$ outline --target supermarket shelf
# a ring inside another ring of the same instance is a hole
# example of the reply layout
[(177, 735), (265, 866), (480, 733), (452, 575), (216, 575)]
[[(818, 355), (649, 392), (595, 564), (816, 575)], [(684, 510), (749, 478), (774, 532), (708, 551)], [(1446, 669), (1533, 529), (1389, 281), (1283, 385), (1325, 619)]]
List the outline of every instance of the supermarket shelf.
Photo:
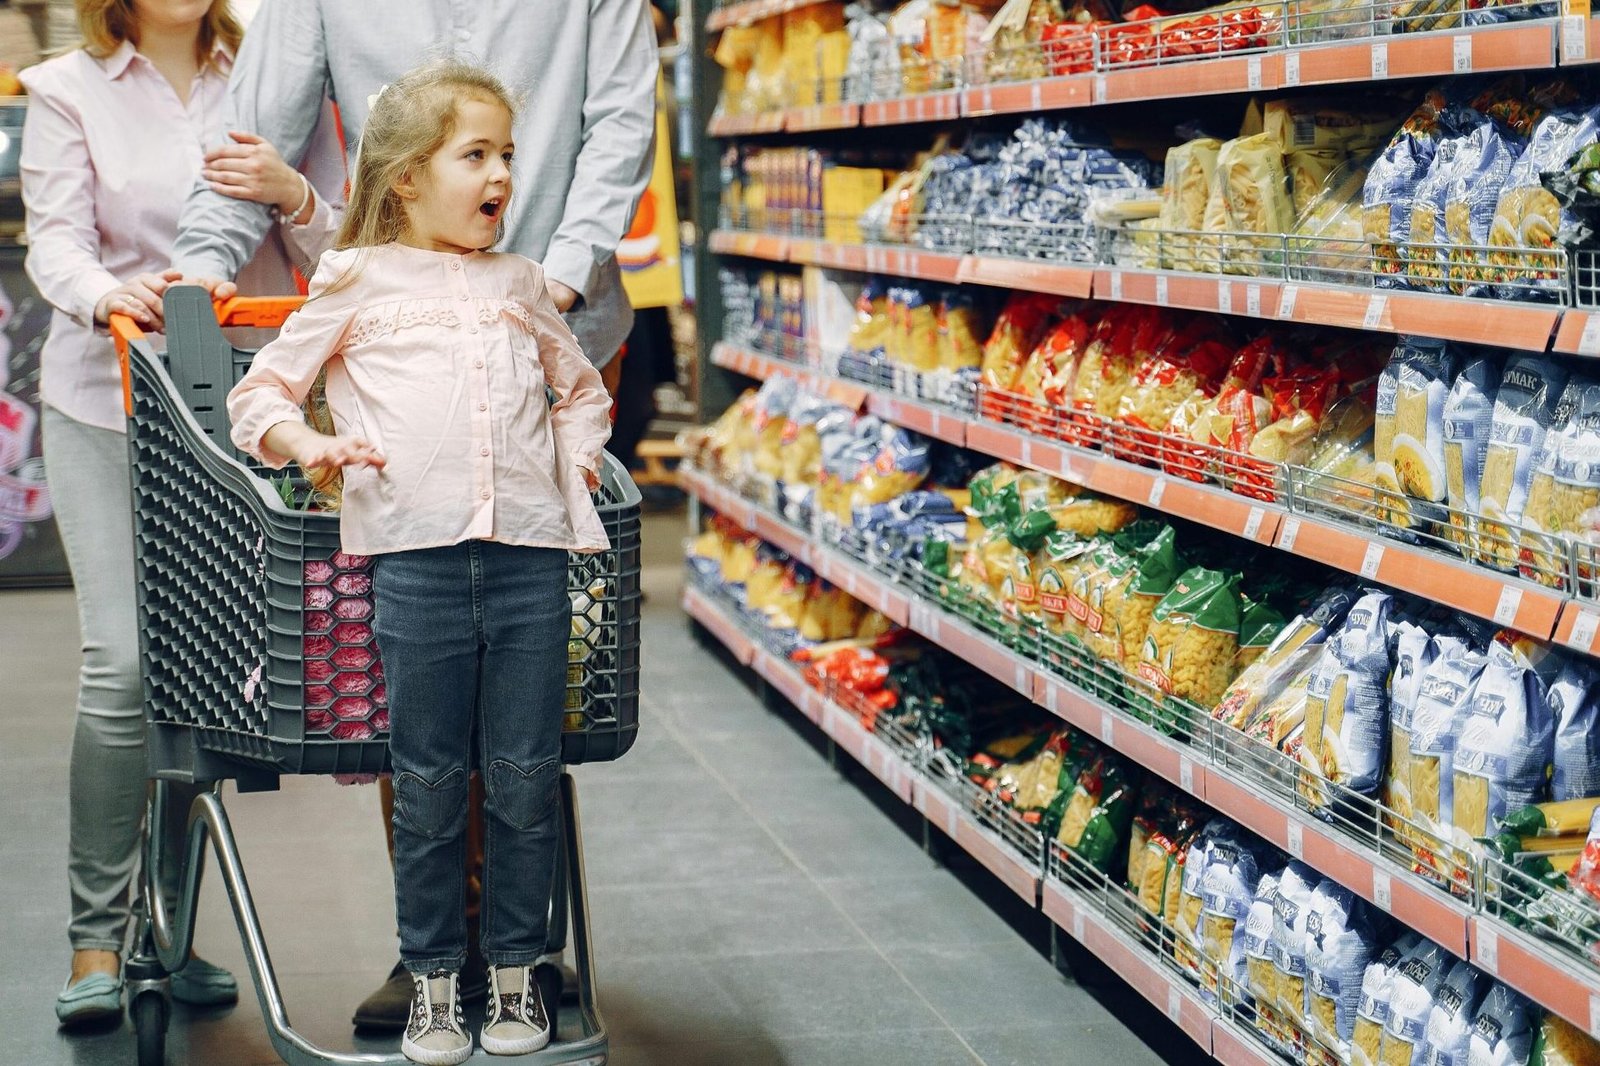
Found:
[(1363, 531), (1299, 514), (1284, 516), (1276, 546), (1283, 550), (1430, 599), (1546, 640), (1551, 637), (1567, 600), (1564, 595), (1531, 582), (1437, 552), (1373, 536)]
[(786, 126), (788, 112), (777, 111), (750, 115), (715, 115), (708, 124), (707, 132), (710, 137), (721, 138), (775, 133), (783, 131)]
[(707, 245), (713, 253), (742, 256), (778, 262), (789, 261), (789, 238), (781, 236), (719, 229), (712, 232)]
[[(1045, 878), (1042, 889), (1042, 909), (1057, 927), (1068, 934), (1105, 963), (1186, 1033), (1205, 1055), (1214, 1055), (1213, 1033), (1215, 1025), (1221, 1021), (1188, 984), (1171, 972), (1147, 950), (1133, 943), (1075, 891), (1052, 878)], [(1257, 1059), (1222, 1060), (1218, 1061), (1253, 1062)]]
[(1564, 605), (1555, 630), (1555, 641), (1578, 651), (1600, 656), (1600, 604), (1570, 601)]
[(866, 401), (868, 390), (866, 386), (822, 374), (807, 368), (724, 342), (719, 342), (713, 347), (712, 360), (714, 365), (763, 380), (774, 377), (787, 376), (796, 379), (809, 390), (857, 411)]
[(1036, 674), (1034, 700), (1062, 720), (1099, 739), (1109, 747), (1127, 756), (1198, 799), (1207, 800), (1208, 776), (1198, 754), (1188, 746), (1113, 711), (1077, 688), (1048, 674)]
[(1285, 65), (1278, 87), (1366, 82), (1388, 78), (1407, 78), (1547, 67), (1555, 64), (1557, 19), (1542, 19), (1499, 25), (1424, 33), (1384, 35), (1382, 39), (1293, 49), (1284, 55)]
[(1578, 309), (1568, 309), (1562, 315), (1553, 346), (1556, 352), (1589, 356), (1600, 356), (1600, 312)]
[(901, 626), (910, 626), (913, 598), (912, 594), (891, 582), (884, 580), (855, 560), (820, 545), (813, 545), (810, 563), (817, 574)]
[(970, 87), (962, 92), (962, 113), (969, 117), (982, 117), (1000, 114), (1028, 113), (1086, 106), (1094, 102), (1094, 77), (1084, 74), (1020, 82)]
[(1471, 961), (1485, 972), (1500, 979), (1600, 1039), (1600, 975), (1592, 971), (1585, 973), (1565, 963), (1550, 947), (1494, 918), (1481, 915), (1473, 918)]
[(685, 612), (706, 627), (741, 665), (751, 665), (755, 656), (755, 646), (752, 640), (742, 632), (738, 625), (695, 588), (685, 588), (681, 603)]
[(679, 468), (679, 481), (683, 488), (745, 529), (804, 563), (811, 566), (814, 553), (809, 532), (793, 526), (771, 512), (740, 496), (699, 471), (689, 468)]
[(962, 93), (952, 89), (944, 91), (865, 103), (861, 107), (861, 124), (866, 127), (953, 120), (962, 116)]
[(783, 13), (815, 5), (823, 0), (742, 0), (742, 2), (730, 3), (717, 7), (707, 15), (706, 28), (708, 32), (717, 32), (732, 26), (751, 23)]
[(940, 283), (954, 284), (960, 281), (965, 257), (911, 248), (854, 244), (796, 238), (788, 241), (786, 255), (788, 262), (845, 270), (899, 276)]
[(1213, 1024), (1211, 1053), (1216, 1061), (1224, 1066), (1282, 1066), (1284, 1060), (1263, 1045), (1243, 1028), (1225, 1019), (1217, 1018)]
[(861, 115), (860, 105), (852, 103), (835, 103), (814, 105), (791, 108), (783, 113), (783, 128), (789, 132), (807, 132), (853, 128), (859, 124)]
[(1281, 84), (1285, 55), (1276, 51), (1246, 55), (1233, 55), (1107, 72), (1096, 79), (1095, 103), (1115, 103), (1181, 97), (1251, 92), (1275, 88)]
[(1577, 65), (1600, 62), (1600, 24), (1586, 13), (1564, 16), (1560, 21), (1560, 61), (1562, 65)]
[(964, 257), (956, 280), (960, 282), (1040, 292), (1076, 298), (1086, 298), (1091, 295), (1095, 273), (1093, 266), (1053, 263), (1049, 262), (973, 255)]
[(1033, 663), (939, 606), (917, 597), (912, 597), (906, 624), (909, 628), (1032, 700), (1036, 697), (1039, 681), (1039, 674)]
[(867, 398), (867, 409), (882, 419), (918, 433), (958, 446), (966, 446), (967, 419), (951, 411), (916, 400), (879, 390), (871, 390)]

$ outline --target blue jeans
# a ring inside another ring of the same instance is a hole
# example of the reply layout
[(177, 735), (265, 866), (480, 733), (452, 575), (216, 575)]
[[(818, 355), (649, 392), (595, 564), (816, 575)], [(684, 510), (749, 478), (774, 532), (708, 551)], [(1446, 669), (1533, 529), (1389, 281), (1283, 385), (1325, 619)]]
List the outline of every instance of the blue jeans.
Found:
[(481, 951), (490, 965), (531, 965), (546, 949), (548, 909), (559, 843), (558, 786), (571, 609), (567, 586), (568, 555), (564, 550), (520, 547), (470, 540), (454, 546), (380, 555), (375, 562), (375, 629), (384, 667), (391, 718), (390, 745), (395, 797), (393, 821), (397, 915), (403, 964), (413, 973), (461, 969), (465, 960), (464, 874), (469, 774), (477, 763), (486, 785), (484, 891), (481, 921)]

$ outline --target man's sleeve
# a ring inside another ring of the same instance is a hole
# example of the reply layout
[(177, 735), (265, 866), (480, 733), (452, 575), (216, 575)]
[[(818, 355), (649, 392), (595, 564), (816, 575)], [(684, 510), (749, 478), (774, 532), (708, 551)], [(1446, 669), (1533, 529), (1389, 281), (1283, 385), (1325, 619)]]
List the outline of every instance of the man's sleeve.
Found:
[(629, 225), (652, 168), (659, 59), (646, 0), (589, 0), (590, 19), (581, 148), (562, 219), (542, 262), (547, 277), (562, 282), (585, 297), (591, 292), (598, 264), (612, 256)]
[[(271, 142), (285, 160), (298, 161), (305, 155), (328, 88), (327, 44), (321, 19), (321, 0), (267, 0), (252, 23), (233, 65), (224, 113), (225, 129), (253, 132)], [(190, 276), (232, 279), (251, 260), (272, 223), (267, 206), (222, 195), (211, 190), (203, 178), (197, 178), (182, 212), (173, 264)]]

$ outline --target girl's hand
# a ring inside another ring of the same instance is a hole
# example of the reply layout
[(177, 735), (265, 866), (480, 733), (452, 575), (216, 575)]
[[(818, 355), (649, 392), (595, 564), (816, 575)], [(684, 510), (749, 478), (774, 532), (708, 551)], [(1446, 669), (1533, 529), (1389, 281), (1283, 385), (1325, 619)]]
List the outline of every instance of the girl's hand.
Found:
[(597, 473), (584, 467), (579, 467), (581, 473), (587, 488), (592, 494), (600, 489), (600, 480)]
[(170, 285), (181, 280), (183, 276), (181, 271), (170, 269), (160, 273), (145, 273), (137, 275), (102, 297), (94, 309), (93, 316), (97, 324), (107, 324), (112, 313), (128, 315), (141, 326), (160, 329), (163, 323), (163, 294)]
[(300, 174), (286, 163), (271, 143), (255, 134), (231, 130), (229, 135), (236, 143), (213, 149), (206, 154), (202, 174), (213, 190), (223, 195), (277, 207), (285, 216), (303, 204), (310, 206), (304, 181)]
[(298, 442), (293, 457), (303, 469), (335, 467), (368, 467), (381, 470), (386, 464), (386, 457), (373, 445), (363, 438), (347, 436), (329, 436), (313, 431), (308, 431), (306, 438)]

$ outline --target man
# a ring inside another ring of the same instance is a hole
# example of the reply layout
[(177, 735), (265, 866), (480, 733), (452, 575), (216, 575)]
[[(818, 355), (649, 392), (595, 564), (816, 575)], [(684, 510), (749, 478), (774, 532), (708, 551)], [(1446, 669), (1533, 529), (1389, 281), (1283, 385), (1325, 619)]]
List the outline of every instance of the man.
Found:
[[(327, 96), (338, 105), (352, 169), (371, 97), (407, 70), (446, 51), (483, 63), (526, 99), (514, 127), (516, 184), (499, 247), (542, 262), (552, 296), (614, 395), (621, 360), (615, 358), (634, 320), (614, 254), (651, 172), (658, 62), (649, 4), (644, 0), (397, 0), (380, 6), (337, 0), (265, 0), (247, 33), (231, 74), (227, 128), (248, 131), (269, 140), (290, 161), (302, 158)], [(184, 208), (174, 266), (224, 296), (226, 282), (248, 261), (273, 221), (265, 207), (217, 194), (201, 179)], [(412, 983), (398, 964), (387, 982), (357, 1009), (357, 1027), (400, 1030), (406, 1023)], [(469, 920), (476, 916), (479, 876), (469, 869)], [(482, 789), (473, 788), (473, 830), (482, 825)], [(468, 858), (481, 867), (481, 833), (477, 831)], [(385, 781), (384, 814), (392, 809), (392, 794)], [(468, 963), (467, 974), (484, 972)]]

